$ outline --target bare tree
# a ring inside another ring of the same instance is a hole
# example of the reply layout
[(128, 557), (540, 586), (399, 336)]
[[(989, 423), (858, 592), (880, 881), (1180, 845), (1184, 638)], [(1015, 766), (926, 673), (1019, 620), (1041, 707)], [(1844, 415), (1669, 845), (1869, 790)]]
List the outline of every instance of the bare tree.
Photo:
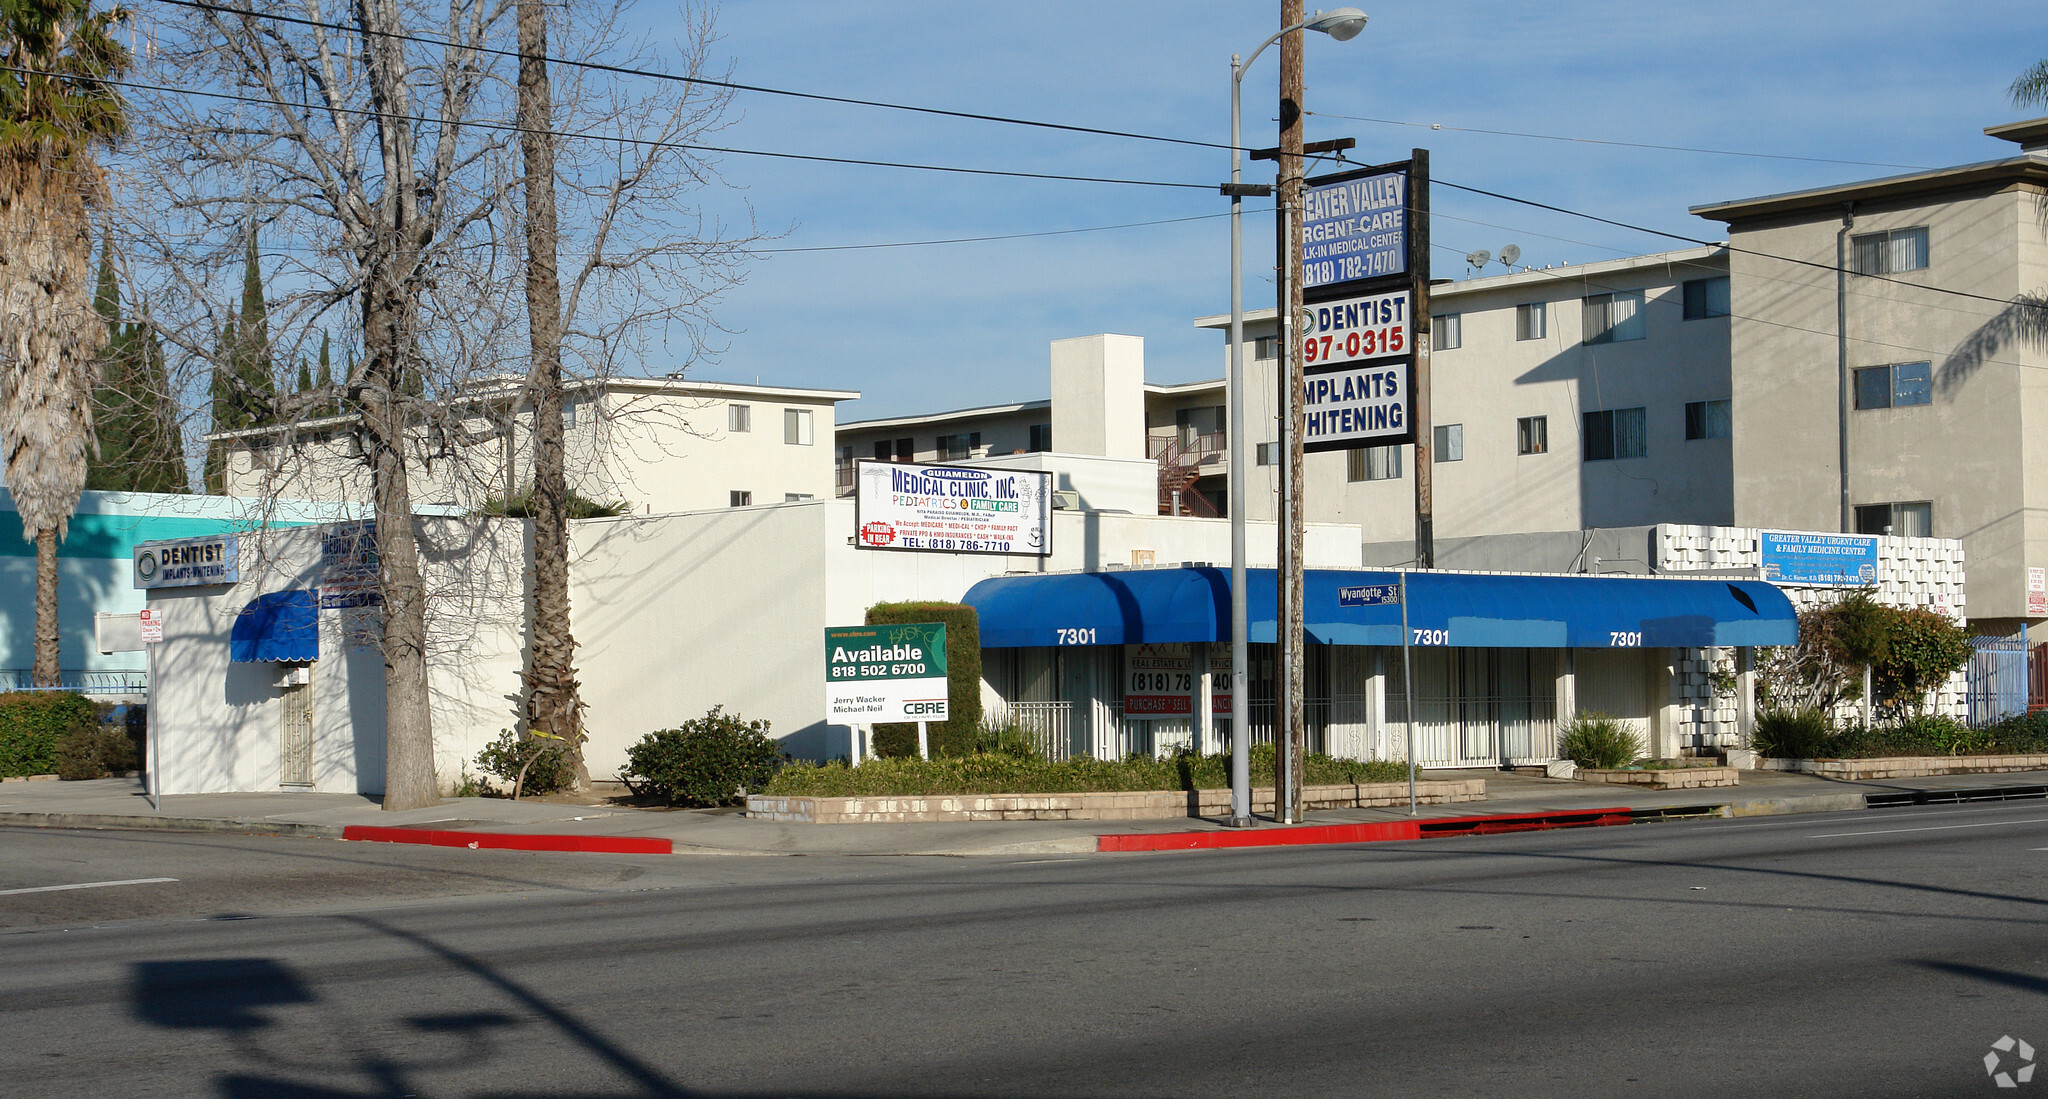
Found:
[[(218, 298), (207, 276), (226, 267), (236, 226), (258, 225), (294, 250), (269, 320), (303, 339), (329, 310), (343, 307), (359, 318), (362, 356), (339, 387), (360, 417), (360, 451), (371, 480), (381, 587), (386, 739), (385, 809), (403, 810), (437, 800), (427, 686), (426, 598), (410, 492), (419, 425), (441, 413), (426, 378), (477, 365), (484, 342), (470, 326), (494, 280), (489, 220), (509, 190), (500, 164), (505, 128), (476, 125), (501, 107), (504, 87), (484, 49), (508, 10), (499, 0), (457, 0), (440, 7), (412, 0), (360, 0), (336, 6), (305, 0), (287, 9), (238, 4), (192, 11), (160, 35), (159, 66), (175, 73), (179, 93), (158, 96), (150, 105), (149, 187), (183, 237), (157, 232), (159, 271), (175, 284), (158, 299), (198, 302), (200, 315), (187, 317), (180, 342), (191, 352), (221, 328), (204, 303)], [(333, 394), (305, 393), (285, 413), (296, 415)]]
[[(623, 44), (644, 41), (620, 5), (605, 0), (566, 19), (562, 55), (572, 62), (602, 57), (613, 69), (566, 65), (568, 79), (550, 84), (544, 11), (535, 5), (528, 36), (515, 35), (515, 0), (459, 0), (442, 10), (418, 0), (362, 0), (338, 9), (303, 0), (290, 9), (202, 8), (164, 34), (157, 61), (178, 72), (180, 92), (151, 101), (147, 155), (135, 161), (133, 232), (147, 241), (159, 282), (152, 301), (182, 303), (183, 317), (156, 321), (192, 362), (219, 358), (217, 335), (235, 310), (228, 283), (253, 224), (280, 253), (267, 259), (268, 316), (275, 359), (294, 363), (320, 343), (342, 309), (357, 317), (359, 356), (338, 384), (279, 395), (275, 440), (329, 436), (337, 399), (350, 417), (377, 518), (386, 674), (387, 809), (419, 804), (434, 794), (426, 679), (431, 634), (413, 521), (413, 485), (460, 480), (513, 496), (511, 465), (522, 415), (537, 420), (533, 487), (555, 517), (572, 494), (563, 474), (560, 407), (564, 376), (591, 380), (629, 371), (656, 340), (681, 345), (685, 364), (713, 351), (721, 333), (711, 312), (720, 292), (738, 280), (753, 239), (691, 209), (692, 192), (720, 182), (693, 147), (723, 123), (728, 94), (683, 80), (619, 76), (617, 69), (662, 63)], [(581, 736), (568, 603), (566, 523), (540, 517), (535, 611), (523, 704), (532, 727)], [(709, 11), (692, 8), (676, 76), (700, 76), (712, 37)], [(523, 313), (530, 329), (523, 348), (508, 338)], [(523, 295), (510, 268), (526, 259)], [(566, 276), (550, 260), (571, 255)]]
[[(525, 175), (525, 302), (530, 340), (527, 386), (533, 411), (532, 516), (534, 523), (533, 625), (526, 680), (529, 724), (568, 743), (578, 786), (588, 785), (569, 600), (568, 496), (562, 423), (563, 351), (566, 339), (581, 353), (585, 377), (603, 377), (617, 371), (621, 349), (640, 349), (650, 332), (681, 328), (694, 361), (718, 328), (710, 310), (722, 291), (737, 283), (753, 236), (738, 237), (689, 215), (689, 192), (717, 182), (714, 166), (689, 148), (722, 124), (730, 93), (698, 83), (714, 33), (709, 9), (690, 7), (681, 79), (647, 79), (636, 87), (598, 86), (572, 64), (570, 115), (574, 136), (556, 129), (549, 67), (547, 9), (542, 0), (518, 0), (519, 112)], [(570, 41), (580, 61), (602, 57), (611, 69), (633, 68), (645, 56), (618, 56), (620, 6), (602, 10), (572, 10), (585, 32)], [(580, 251), (565, 307), (559, 273), (558, 162), (567, 162), (571, 210), (587, 231), (571, 241)]]

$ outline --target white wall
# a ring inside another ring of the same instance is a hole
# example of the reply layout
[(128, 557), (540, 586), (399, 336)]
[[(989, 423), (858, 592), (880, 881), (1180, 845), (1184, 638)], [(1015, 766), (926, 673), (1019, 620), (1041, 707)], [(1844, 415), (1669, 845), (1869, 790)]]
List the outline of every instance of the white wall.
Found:
[(995, 456), (959, 463), (965, 465), (1052, 472), (1054, 489), (1078, 492), (1081, 510), (1100, 511), (1121, 511), (1146, 515), (1157, 514), (1159, 493), (1159, 466), (1154, 460), (1115, 458), (1057, 452), (1037, 452), (1018, 455)]
[[(624, 762), (626, 748), (647, 733), (703, 714), (715, 704), (749, 719), (766, 718), (791, 753), (816, 759), (847, 754), (847, 730), (823, 724), (823, 628), (863, 622), (867, 607), (882, 601), (959, 599), (976, 581), (1006, 573), (1073, 570), (1130, 564), (1133, 550), (1149, 550), (1160, 567), (1196, 560), (1221, 565), (1229, 560), (1228, 521), (1093, 513), (1055, 513), (1052, 558), (878, 551), (853, 548), (854, 510), (851, 501), (819, 502), (573, 523), (573, 614), (591, 740), (588, 759), (593, 777), (609, 777)], [(1312, 526), (1306, 531), (1309, 562), (1315, 567), (1358, 567), (1360, 541), (1356, 528)], [(1270, 524), (1252, 526), (1250, 564), (1270, 568), (1275, 558), (1275, 532)]]
[[(282, 790), (281, 770), (280, 664), (230, 664), (229, 637), (236, 614), (259, 594), (320, 584), (318, 528), (244, 535), (241, 582), (231, 586), (155, 589), (148, 604), (166, 612), (165, 641), (155, 647), (155, 683), (151, 698), (165, 794)], [(421, 527), (429, 594), (429, 684), (437, 776), (444, 787), (451, 785), (498, 730), (516, 726), (523, 636), (523, 523), (425, 520)], [(374, 610), (321, 610), (319, 616), (320, 657), (313, 665), (315, 791), (380, 793), (384, 777), (384, 671)]]
[(1142, 337), (1118, 335), (1096, 335), (1052, 341), (1050, 354), (1051, 402), (1056, 446), (1068, 452), (1126, 458), (1146, 459), (1145, 428), (1144, 354)]

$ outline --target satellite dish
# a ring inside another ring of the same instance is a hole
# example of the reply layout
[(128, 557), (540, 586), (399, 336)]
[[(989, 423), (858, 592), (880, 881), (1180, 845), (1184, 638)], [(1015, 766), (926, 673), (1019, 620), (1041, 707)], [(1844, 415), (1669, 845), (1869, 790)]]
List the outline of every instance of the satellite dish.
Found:
[(1492, 258), (1492, 254), (1488, 251), (1481, 249), (1468, 254), (1466, 260), (1474, 269), (1483, 269)]
[(1500, 251), (1498, 259), (1504, 266), (1511, 267), (1518, 261), (1521, 255), (1521, 250), (1518, 245), (1510, 244), (1503, 247)]

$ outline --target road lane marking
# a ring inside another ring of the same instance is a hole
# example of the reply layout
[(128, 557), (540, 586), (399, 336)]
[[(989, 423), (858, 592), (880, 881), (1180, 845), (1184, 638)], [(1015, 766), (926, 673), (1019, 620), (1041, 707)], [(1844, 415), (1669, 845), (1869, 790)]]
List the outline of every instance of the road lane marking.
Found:
[(4, 890), (0, 890), (0, 896), (60, 891), (78, 890), (118, 886), (177, 882), (176, 878), (160, 877), (154, 878), (121, 880), (22, 888)]
[(2014, 825), (2033, 823), (2048, 823), (2048, 818), (2033, 818), (2028, 820), (1983, 822), (1979, 823), (1889, 829), (1813, 835), (1808, 838), (1834, 838), (1922, 831), (1973, 828)]

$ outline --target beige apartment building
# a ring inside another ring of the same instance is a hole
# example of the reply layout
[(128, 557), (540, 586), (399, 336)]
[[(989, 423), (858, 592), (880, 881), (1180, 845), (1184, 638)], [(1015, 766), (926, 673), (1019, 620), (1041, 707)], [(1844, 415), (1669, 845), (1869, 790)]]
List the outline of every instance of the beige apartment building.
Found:
[[(571, 490), (598, 504), (622, 504), (633, 513), (654, 514), (833, 498), (833, 414), (837, 402), (856, 399), (857, 392), (670, 379), (615, 378), (569, 384), (563, 402), (566, 471)], [(522, 402), (521, 378), (486, 379), (466, 389), (460, 403), (459, 432), (417, 435), (411, 497), (419, 508), (457, 513), (479, 510), (487, 500), (521, 496), (530, 484), (532, 408)], [(228, 495), (264, 498), (368, 502), (371, 472), (360, 458), (356, 416), (345, 416), (211, 435), (208, 440), (223, 448)]]
[(1962, 541), (1968, 560), (1968, 615), (1978, 629), (2005, 632), (2048, 609), (2039, 590), (2029, 608), (2029, 572), (2048, 565), (2048, 349), (2039, 298), (2048, 279), (2048, 118), (1987, 128), (1987, 134), (2019, 145), (2016, 155), (1968, 165), (1695, 207), (1693, 213), (1728, 224), (1733, 294), (1731, 328), (1735, 510), (1738, 522), (1753, 525), (1953, 538)]

